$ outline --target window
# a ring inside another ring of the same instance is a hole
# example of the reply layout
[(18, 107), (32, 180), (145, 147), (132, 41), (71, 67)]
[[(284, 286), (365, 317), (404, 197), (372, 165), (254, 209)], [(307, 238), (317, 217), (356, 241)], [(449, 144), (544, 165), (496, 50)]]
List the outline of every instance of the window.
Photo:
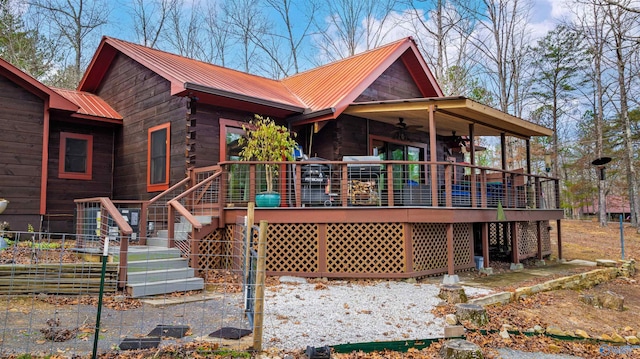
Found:
[(93, 139), (92, 135), (81, 134), (65, 132), (60, 132), (60, 144), (59, 165), (58, 178), (92, 180), (92, 161)]
[(170, 123), (166, 123), (158, 126), (153, 127), (148, 130), (148, 143), (147, 188), (149, 192), (161, 191), (167, 189), (169, 184), (169, 175), (170, 153), (169, 149), (170, 139)]

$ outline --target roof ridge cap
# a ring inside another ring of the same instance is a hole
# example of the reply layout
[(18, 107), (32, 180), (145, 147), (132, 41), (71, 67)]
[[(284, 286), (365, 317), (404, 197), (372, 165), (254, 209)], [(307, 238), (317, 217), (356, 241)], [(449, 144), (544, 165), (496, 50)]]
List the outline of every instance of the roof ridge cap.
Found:
[(281, 80), (259, 75), (251, 73), (228, 67), (212, 63), (178, 54), (164, 50), (143, 45), (113, 37), (107, 36), (103, 36), (108, 40), (112, 40), (127, 43), (136, 46), (166, 54), (168, 55), (175, 56), (192, 61), (205, 65), (210, 66), (216, 67), (224, 70), (228, 70), (246, 75), (260, 78), (276, 82), (280, 82)]

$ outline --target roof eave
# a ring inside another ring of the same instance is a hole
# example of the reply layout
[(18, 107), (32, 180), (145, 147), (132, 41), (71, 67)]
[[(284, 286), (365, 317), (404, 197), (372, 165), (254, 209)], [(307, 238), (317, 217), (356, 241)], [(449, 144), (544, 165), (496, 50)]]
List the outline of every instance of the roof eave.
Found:
[(184, 85), (184, 89), (228, 98), (260, 105), (297, 113), (304, 113), (305, 108), (288, 104), (245, 95), (205, 86), (198, 84), (187, 82)]

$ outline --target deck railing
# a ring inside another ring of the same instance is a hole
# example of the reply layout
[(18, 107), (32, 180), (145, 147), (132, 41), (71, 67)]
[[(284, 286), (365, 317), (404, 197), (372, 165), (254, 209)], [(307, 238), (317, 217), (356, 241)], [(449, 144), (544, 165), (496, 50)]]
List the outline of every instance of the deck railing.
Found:
[[(281, 196), (281, 207), (309, 207), (313, 206), (336, 207), (369, 206), (455, 207), (527, 209), (559, 209), (558, 183), (557, 179), (536, 175), (525, 174), (522, 169), (507, 171), (455, 162), (399, 161), (373, 161), (363, 162), (333, 161), (298, 161), (294, 162), (273, 162), (279, 165), (280, 170), (273, 187)], [(255, 200), (256, 195), (266, 190), (264, 163), (245, 161), (229, 161), (220, 164), (223, 169), (222, 188), (225, 206), (243, 206)]]

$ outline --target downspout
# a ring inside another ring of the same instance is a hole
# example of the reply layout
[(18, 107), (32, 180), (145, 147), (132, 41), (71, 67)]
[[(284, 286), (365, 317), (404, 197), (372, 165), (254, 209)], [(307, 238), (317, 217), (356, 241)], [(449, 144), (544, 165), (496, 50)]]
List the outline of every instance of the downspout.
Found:
[(40, 208), (41, 224), (42, 222), (42, 217), (46, 214), (47, 191), (48, 169), (48, 150), (50, 125), (49, 102), (49, 98), (44, 100), (43, 127), (42, 156), (41, 174), (40, 203)]

